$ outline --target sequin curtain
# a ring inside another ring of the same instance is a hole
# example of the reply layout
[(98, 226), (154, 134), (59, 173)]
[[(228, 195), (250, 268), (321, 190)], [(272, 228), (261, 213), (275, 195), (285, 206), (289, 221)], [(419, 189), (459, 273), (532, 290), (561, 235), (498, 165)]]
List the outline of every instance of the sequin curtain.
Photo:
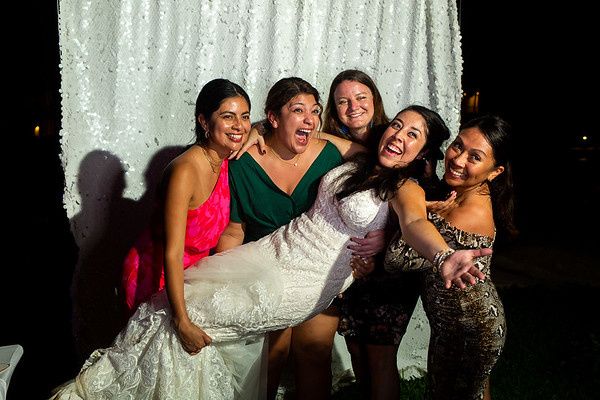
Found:
[(182, 146), (193, 142), (194, 105), (197, 94), (204, 83), (216, 77), (225, 77), (243, 86), (253, 101), (252, 120), (263, 118), (262, 109), (268, 88), (278, 79), (287, 76), (300, 76), (315, 85), (326, 99), (331, 79), (343, 69), (358, 68), (372, 76), (380, 89), (388, 115), (392, 116), (406, 104), (419, 103), (436, 109), (446, 120), (453, 131), (458, 128), (462, 67), (460, 37), (455, 0), (292, 0), (105, 0), (101, 1), (59, 0), (59, 25), (62, 81), (61, 85), (62, 101), (61, 158), (65, 173), (64, 205), (77, 243), (84, 254), (99, 243), (110, 230), (109, 224), (133, 224), (129, 210), (152, 189), (157, 171), (165, 162), (154, 162), (175, 146)]

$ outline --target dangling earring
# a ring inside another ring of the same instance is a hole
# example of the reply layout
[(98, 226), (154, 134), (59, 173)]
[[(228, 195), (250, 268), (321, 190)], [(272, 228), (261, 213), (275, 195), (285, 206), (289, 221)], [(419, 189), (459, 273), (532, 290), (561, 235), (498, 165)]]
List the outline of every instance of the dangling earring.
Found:
[(210, 136), (210, 132), (207, 130), (205, 130), (205, 138), (207, 138), (207, 140)]

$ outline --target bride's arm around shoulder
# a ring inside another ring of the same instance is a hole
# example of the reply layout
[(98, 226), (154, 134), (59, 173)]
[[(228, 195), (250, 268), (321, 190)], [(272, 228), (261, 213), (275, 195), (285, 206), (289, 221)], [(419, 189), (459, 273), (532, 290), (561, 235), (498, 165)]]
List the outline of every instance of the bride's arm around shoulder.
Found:
[(352, 141), (335, 135), (319, 131), (316, 135), (317, 138), (329, 141), (337, 148), (341, 155), (344, 160), (346, 160), (358, 153), (365, 152), (367, 151), (367, 148), (361, 144)]

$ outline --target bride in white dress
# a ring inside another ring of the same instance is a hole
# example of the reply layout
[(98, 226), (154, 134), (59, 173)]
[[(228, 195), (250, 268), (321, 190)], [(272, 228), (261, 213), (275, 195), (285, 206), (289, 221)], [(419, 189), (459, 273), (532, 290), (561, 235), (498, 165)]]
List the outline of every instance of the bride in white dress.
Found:
[[(96, 350), (85, 363), (77, 377), (59, 390), (54, 399), (253, 399), (262, 395), (261, 381), (255, 363), (260, 363), (263, 346), (263, 336), (266, 332), (299, 324), (323, 310), (352, 283), (351, 254), (346, 248), (351, 237), (361, 237), (367, 232), (383, 228), (388, 217), (388, 200), (395, 190), (407, 177), (418, 176), (419, 162), (413, 162), (417, 156), (432, 148), (438, 148), (450, 135), (440, 116), (425, 107), (411, 106), (399, 113), (384, 132), (377, 148), (377, 159), (369, 160), (367, 156), (336, 168), (323, 177), (315, 203), (309, 211), (262, 239), (201, 260), (196, 265), (185, 270), (185, 299), (190, 319), (212, 338), (212, 343), (193, 356), (184, 350), (171, 323), (171, 311), (164, 289), (141, 305), (110, 348)], [(474, 258), (472, 251), (464, 250), (451, 255), (444, 264), (445, 279), (450, 280), (463, 275), (465, 260)], [(461, 264), (461, 270), (450, 276), (448, 271), (454, 271)], [(469, 272), (477, 277), (477, 272), (470, 267)], [(426, 258), (433, 259), (434, 254), (426, 254)]]

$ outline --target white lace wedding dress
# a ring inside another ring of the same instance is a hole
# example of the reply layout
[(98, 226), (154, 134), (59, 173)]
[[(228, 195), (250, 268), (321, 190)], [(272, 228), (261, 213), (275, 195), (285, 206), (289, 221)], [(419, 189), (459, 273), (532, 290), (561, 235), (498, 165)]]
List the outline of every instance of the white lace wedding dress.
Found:
[(147, 303), (142, 304), (110, 348), (95, 351), (86, 362), (75, 380), (64, 386), (54, 398), (61, 399), (213, 399), (256, 398), (260, 390), (260, 362), (264, 332), (297, 325), (327, 308), (335, 297), (351, 284), (350, 252), (346, 247), (353, 236), (363, 237), (369, 231), (383, 228), (388, 215), (388, 205), (370, 192), (360, 192), (337, 202), (334, 195), (339, 181), (335, 179), (352, 166), (345, 163), (323, 177), (315, 203), (309, 211), (262, 239), (202, 260), (185, 271), (185, 297), (190, 318), (213, 339), (212, 344), (193, 357), (184, 351), (171, 324), (170, 309), (164, 291), (158, 293)]

